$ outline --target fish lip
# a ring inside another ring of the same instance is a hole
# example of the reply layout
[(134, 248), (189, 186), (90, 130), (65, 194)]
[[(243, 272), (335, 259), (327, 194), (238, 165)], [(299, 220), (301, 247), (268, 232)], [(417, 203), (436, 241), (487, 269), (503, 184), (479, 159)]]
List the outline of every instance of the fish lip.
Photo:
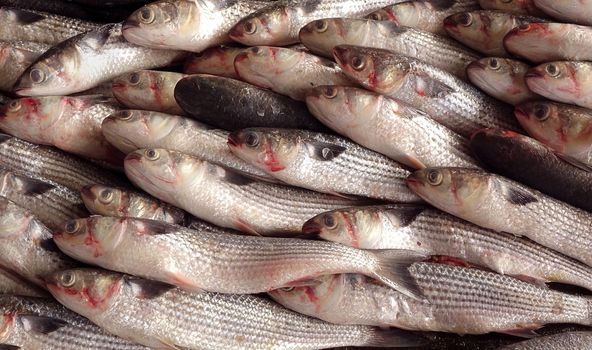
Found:
[(124, 83), (120, 82), (113, 82), (112, 85), (112, 89), (123, 89), (126, 85)]
[(340, 66), (344, 66), (344, 55), (346, 54), (347, 50), (348, 49), (344, 47), (339, 45), (333, 48), (332, 52), (335, 59)]
[(89, 199), (94, 201), (97, 197), (96, 196), (92, 190), (93, 185), (87, 185), (82, 188), (80, 192), (82, 197), (85, 197)]
[(466, 68), (467, 71), (472, 70), (484, 70), (486, 67), (487, 66), (483, 63), (479, 61), (474, 61), (470, 63)]
[(423, 182), (419, 179), (415, 173), (412, 173), (407, 177), (406, 182), (409, 187), (416, 187), (423, 186)]
[(544, 75), (538, 72), (533, 70), (529, 70), (524, 76), (526, 78), (540, 78)]
[(139, 162), (142, 160), (142, 156), (136, 152), (132, 152), (134, 153), (131, 153), (126, 156), (124, 161), (126, 162), (131, 161), (135, 161)]
[[(239, 64), (243, 61), (248, 59), (249, 57), (248, 53), (246, 52), (241, 52), (235, 56), (234, 62), (235, 66), (238, 62)], [(236, 71), (236, 68), (235, 69)]]
[(456, 23), (452, 17), (453, 16), (451, 16), (444, 18), (443, 23), (442, 21), (444, 27), (456, 27)]
[(530, 118), (527, 112), (525, 112), (523, 108), (520, 106), (516, 106), (514, 110), (514, 113), (517, 119), (520, 121), (520, 118), (522, 118), (526, 120), (529, 120)]
[(232, 148), (239, 148), (240, 146), (240, 144), (238, 138), (238, 134), (235, 132), (228, 134), (227, 144)]
[(139, 27), (139, 23), (138, 21), (131, 19), (129, 19), (125, 21), (122, 26), (122, 32), (130, 29), (137, 28)]
[(18, 96), (28, 96), (28, 91), (32, 90), (29, 88), (14, 88), (13, 91), (14, 94)]
[(228, 35), (230, 38), (235, 40), (244, 37), (244, 36), (240, 28), (241, 24), (242, 26), (242, 21), (238, 23), (233, 27), (232, 27), (228, 33)]
[(320, 234), (321, 230), (321, 226), (316, 222), (312, 220), (306, 221), (303, 225), (301, 230), (303, 234), (308, 235), (316, 235)]

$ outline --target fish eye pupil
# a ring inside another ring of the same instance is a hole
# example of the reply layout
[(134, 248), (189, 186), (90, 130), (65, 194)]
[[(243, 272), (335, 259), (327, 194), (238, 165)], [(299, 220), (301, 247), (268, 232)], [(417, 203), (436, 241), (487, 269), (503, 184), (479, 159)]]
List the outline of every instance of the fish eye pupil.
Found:
[(281, 291), (288, 292), (292, 292), (290, 291), (294, 290), (295, 287), (283, 287), (285, 288), (280, 288)]
[(472, 23), (472, 15), (468, 13), (464, 13), (459, 16), (459, 23), (464, 26), (467, 27), (471, 25)]
[(358, 56), (354, 56), (352, 59), (352, 67), (356, 70), (362, 70), (364, 67), (364, 61), (362, 58)]
[(16, 100), (15, 100), (11, 102), (8, 107), (10, 111), (18, 111), (20, 109), (21, 105), (20, 101)]
[(145, 23), (151, 23), (154, 19), (154, 12), (149, 8), (143, 8), (139, 13), (140, 20)]
[(549, 108), (545, 105), (536, 105), (534, 111), (534, 115), (539, 121), (543, 121), (547, 119), (549, 115)]
[(112, 200), (113, 196), (113, 191), (109, 189), (104, 189), (100, 194), (100, 200), (105, 203), (109, 203)]
[(546, 66), (546, 70), (548, 74), (552, 76), (556, 76), (558, 74), (558, 70), (557, 66), (553, 64), (550, 64)]
[(337, 224), (335, 220), (332, 215), (325, 215), (323, 219), (324, 224), (326, 227), (331, 229), (336, 227)]
[(70, 221), (66, 224), (65, 228), (66, 232), (71, 233), (75, 233), (78, 229), (78, 223), (75, 221)]
[(332, 86), (329, 86), (325, 88), (324, 93), (323, 93), (325, 97), (331, 99), (335, 97), (336, 97), (337, 93), (337, 89), (336, 88)]
[(442, 181), (442, 174), (437, 170), (430, 170), (427, 175), (427, 179), (430, 184), (435, 186), (439, 185)]
[(45, 80), (45, 76), (44, 72), (39, 69), (33, 69), (30, 73), (30, 78), (33, 83), (37, 84), (41, 83)]
[(253, 132), (248, 132), (250, 133), (247, 133), (245, 140), (246, 145), (250, 147), (254, 147), (258, 146), (259, 142), (259, 138), (257, 134)]
[(62, 274), (60, 280), (61, 284), (65, 287), (70, 287), (74, 285), (75, 281), (75, 276), (70, 272), (66, 272)]
[(248, 21), (244, 23), (244, 28), (245, 32), (249, 34), (253, 34), (255, 33), (257, 28), (255, 24), (251, 21)]
[(122, 120), (126, 120), (131, 119), (132, 115), (132, 112), (130, 111), (123, 111), (120, 115), (120, 119)]
[(323, 32), (327, 30), (328, 29), (328, 25), (327, 21), (323, 20), (321, 20), (316, 22), (315, 23), (315, 27), (318, 33), (319, 32)]
[(494, 69), (499, 69), (500, 67), (499, 61), (495, 58), (491, 58), (489, 61), (489, 66), (490, 68), (496, 70)]
[(159, 157), (159, 152), (153, 149), (150, 149), (145, 152), (146, 156), (149, 160), (153, 160), (153, 161), (158, 159)]
[(382, 20), (382, 18), (380, 14), (378, 13), (374, 13), (370, 15), (370, 19), (380, 21), (378, 20)]
[(132, 73), (129, 78), (129, 82), (130, 84), (135, 85), (139, 83), (140, 81), (140, 75), (137, 73)]
[(260, 52), (260, 48), (256, 46), (254, 47), (252, 47), (251, 50), (252, 53), (257, 54)]

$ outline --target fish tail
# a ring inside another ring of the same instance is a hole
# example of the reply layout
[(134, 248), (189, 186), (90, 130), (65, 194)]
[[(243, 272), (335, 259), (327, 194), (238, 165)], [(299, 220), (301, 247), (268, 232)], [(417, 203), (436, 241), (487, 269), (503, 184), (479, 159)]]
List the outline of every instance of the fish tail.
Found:
[(414, 299), (423, 300), (423, 295), (413, 276), (410, 273), (408, 269), (413, 263), (424, 260), (428, 257), (424, 254), (409, 250), (392, 249), (394, 250), (372, 250), (371, 252), (376, 258), (378, 262), (377, 267), (373, 273), (373, 277), (390, 287)]
[(419, 334), (394, 328), (385, 328), (371, 327), (372, 332), (367, 342), (361, 345), (363, 346), (372, 347), (420, 347), (428, 344), (428, 340)]

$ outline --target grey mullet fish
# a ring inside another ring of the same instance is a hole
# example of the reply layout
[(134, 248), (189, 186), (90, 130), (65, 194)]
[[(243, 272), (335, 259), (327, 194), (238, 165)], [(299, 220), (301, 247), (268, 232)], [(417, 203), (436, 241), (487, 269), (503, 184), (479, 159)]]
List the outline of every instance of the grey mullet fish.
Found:
[(0, 90), (7, 92), (11, 91), (13, 86), (21, 75), (32, 63), (36, 61), (39, 56), (48, 50), (50, 46), (46, 44), (27, 41), (0, 41), (0, 72), (2, 79), (0, 82)]

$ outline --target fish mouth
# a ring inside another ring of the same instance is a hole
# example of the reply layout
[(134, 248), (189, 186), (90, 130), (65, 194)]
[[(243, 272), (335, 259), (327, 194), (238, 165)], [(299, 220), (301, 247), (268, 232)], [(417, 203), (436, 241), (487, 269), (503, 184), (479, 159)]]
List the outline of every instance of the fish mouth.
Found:
[(543, 74), (533, 70), (529, 70), (525, 75), (525, 78), (539, 78), (543, 77)]
[(122, 26), (122, 31), (127, 31), (125, 30), (133, 29), (139, 27), (139, 23), (137, 20), (131, 19), (129, 19), (125, 21)]
[(443, 20), (443, 26), (447, 28), (455, 28), (457, 24), (455, 20), (451, 17), (448, 17)]
[(302, 233), (306, 235), (316, 235), (320, 234), (321, 230), (321, 226), (316, 222), (312, 220), (308, 220), (310, 221), (305, 222), (302, 227)]
[(468, 65), (466, 69), (467, 71), (472, 70), (484, 70), (486, 67), (487, 66), (479, 61), (473, 61)]
[(247, 52), (241, 52), (235, 56), (234, 62), (235, 64), (240, 63), (246, 60), (248, 60), (249, 56)]
[(124, 161), (126, 162), (131, 161), (135, 161), (140, 162), (142, 159), (142, 155), (139, 154), (135, 152), (133, 153), (131, 153), (126, 156)]
[(97, 197), (96, 196), (92, 190), (93, 186), (94, 185), (86, 185), (88, 186), (84, 186), (81, 190), (81, 196), (89, 199), (92, 201), (96, 200)]
[(228, 137), (227, 144), (231, 147), (238, 148), (240, 147), (240, 143), (238, 138), (238, 134), (236, 133), (230, 133)]
[(112, 88), (115, 89), (122, 89), (126, 87), (125, 83), (119, 82), (113, 82), (112, 84)]
[(423, 186), (423, 182), (421, 180), (416, 174), (412, 173), (406, 180), (407, 185), (410, 187), (414, 187), (416, 188), (420, 186)]
[(238, 38), (239, 39), (243, 37), (244, 36), (242, 30), (240, 29), (241, 23), (237, 23), (228, 33), (229, 37), (232, 39)]
[(528, 113), (521, 108), (523, 107), (517, 106), (516, 106), (514, 110), (514, 113), (518, 120), (522, 119), (521, 118), (526, 120), (530, 119)]
[(340, 66), (344, 66), (346, 64), (345, 59), (345, 57), (347, 53), (347, 49), (341, 46), (337, 46), (333, 48), (333, 55), (337, 62)]

